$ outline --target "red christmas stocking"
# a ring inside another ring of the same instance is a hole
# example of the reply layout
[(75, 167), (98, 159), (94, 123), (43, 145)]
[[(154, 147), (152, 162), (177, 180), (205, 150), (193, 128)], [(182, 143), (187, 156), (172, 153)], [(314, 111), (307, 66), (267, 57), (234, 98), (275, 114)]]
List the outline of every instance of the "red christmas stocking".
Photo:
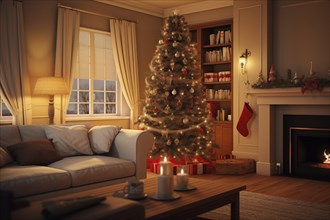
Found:
[(249, 105), (249, 104), (245, 102), (244, 105), (242, 112), (236, 127), (240, 134), (245, 137), (248, 136), (249, 132), (247, 126), (248, 121), (250, 120), (253, 114), (253, 111)]

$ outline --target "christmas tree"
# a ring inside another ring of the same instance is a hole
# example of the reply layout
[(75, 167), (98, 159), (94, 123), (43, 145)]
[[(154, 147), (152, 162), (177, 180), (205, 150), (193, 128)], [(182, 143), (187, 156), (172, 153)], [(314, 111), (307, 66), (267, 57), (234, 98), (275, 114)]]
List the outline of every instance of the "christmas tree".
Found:
[(197, 59), (197, 53), (196, 44), (191, 42), (188, 25), (183, 16), (175, 14), (164, 19), (164, 23), (161, 32), (161, 38), (158, 43), (153, 57), (150, 64), (150, 71), (147, 75), (146, 80), (146, 99), (143, 114), (139, 117), (138, 121), (140, 129), (150, 130), (155, 136), (155, 143), (149, 154), (153, 157), (166, 156), (178, 159), (185, 158), (191, 159), (197, 157), (210, 160), (212, 148), (214, 144), (212, 140), (213, 134), (209, 118), (209, 111), (207, 106), (200, 68)]

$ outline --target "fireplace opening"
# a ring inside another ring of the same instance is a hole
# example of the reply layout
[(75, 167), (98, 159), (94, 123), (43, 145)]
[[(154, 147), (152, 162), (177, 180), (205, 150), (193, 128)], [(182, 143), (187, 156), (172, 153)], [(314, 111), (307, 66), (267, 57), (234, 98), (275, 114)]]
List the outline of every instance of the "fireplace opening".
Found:
[(284, 135), (283, 133), (284, 140), (283, 147), (284, 145), (284, 175), (307, 178), (326, 180), (330, 180), (330, 163), (326, 162), (328, 154), (330, 154), (330, 116), (290, 115), (284, 115)]

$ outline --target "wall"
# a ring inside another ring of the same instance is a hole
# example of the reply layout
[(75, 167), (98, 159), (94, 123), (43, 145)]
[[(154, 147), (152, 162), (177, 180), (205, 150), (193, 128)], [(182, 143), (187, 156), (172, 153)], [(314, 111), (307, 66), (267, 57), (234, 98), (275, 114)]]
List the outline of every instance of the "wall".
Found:
[[(252, 97), (246, 95), (246, 92), (250, 90), (250, 85), (245, 82), (249, 81), (251, 83), (256, 80), (260, 72), (266, 74), (271, 58), (271, 36), (269, 33), (271, 29), (269, 21), (271, 16), (269, 1), (257, 0), (255, 1), (234, 1), (234, 52), (233, 54), (234, 64), (233, 107), (233, 119), (234, 139), (233, 154), (238, 157), (258, 159), (258, 136), (263, 134), (259, 134), (258, 125), (258, 110), (256, 104), (256, 100)], [(236, 127), (245, 103), (248, 102), (254, 112), (253, 116), (248, 123), (249, 136), (244, 137), (237, 132)], [(246, 49), (251, 50), (251, 55), (248, 59), (248, 62), (246, 68), (247, 73), (243, 75), (239, 63), (239, 58), (241, 54)]]
[[(33, 89), (37, 78), (43, 76), (50, 76), (54, 74), (57, 15), (57, 3), (59, 2), (67, 6), (90, 11), (115, 17), (137, 21), (137, 38), (138, 62), (140, 86), (140, 97), (144, 97), (145, 85), (144, 81), (148, 68), (150, 62), (154, 52), (156, 44), (160, 36), (160, 30), (162, 22), (161, 18), (156, 17), (137, 12), (116, 7), (89, 0), (78, 0), (74, 1), (66, 0), (59, 1), (55, 0), (23, 0), (23, 7), (25, 31), (26, 33), (28, 70), (31, 80), (31, 87)], [(48, 97), (38, 96), (32, 96), (32, 124), (48, 124)], [(109, 31), (109, 22), (107, 18), (97, 16), (84, 13), (81, 13), (81, 26), (107, 31)], [(119, 119), (109, 121), (108, 123), (121, 125), (126, 128), (129, 124), (128, 119)], [(98, 124), (105, 123), (104, 120), (98, 122), (93, 119), (93, 123)], [(58, 105), (54, 108), (60, 108)]]
[(217, 9), (199, 12), (197, 13), (185, 14), (184, 16), (189, 25), (193, 25), (206, 23), (216, 21), (228, 19), (233, 18), (233, 7), (231, 6), (229, 7), (219, 8)]
[(273, 1), (274, 20), (273, 21), (274, 27), (273, 31), (274, 53), (274, 62), (277, 69), (277, 73), (285, 79), (287, 78), (287, 69), (289, 68), (293, 71), (297, 71), (299, 76), (305, 75), (309, 73), (310, 61), (313, 61), (313, 70), (321, 77), (325, 77), (329, 74), (330, 66), (330, 13), (330, 1), (324, 0), (312, 1), (301, 0), (297, 1)]

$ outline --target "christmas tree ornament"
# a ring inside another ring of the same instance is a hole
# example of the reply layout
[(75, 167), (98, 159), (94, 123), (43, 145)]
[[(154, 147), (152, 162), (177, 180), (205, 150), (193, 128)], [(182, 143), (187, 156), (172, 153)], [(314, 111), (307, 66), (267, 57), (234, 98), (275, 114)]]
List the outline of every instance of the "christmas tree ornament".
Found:
[[(188, 61), (187, 60), (185, 57), (182, 61), (185, 65), (186, 65)], [(183, 53), (182, 56), (184, 55)]]
[(175, 54), (175, 57), (178, 57), (176, 58), (180, 57), (180, 52), (178, 50)]
[(247, 126), (247, 125), (249, 121), (252, 117), (254, 112), (253, 111), (249, 104), (245, 102), (244, 105), (242, 112), (236, 127), (240, 134), (245, 137), (248, 136), (249, 132)]
[(165, 105), (167, 106), (165, 107), (164, 112), (168, 114), (169, 113), (171, 109), (169, 105)]
[(183, 120), (183, 124), (187, 124), (189, 121), (189, 119), (188, 118), (184, 118)]
[(174, 88), (172, 91), (172, 95), (174, 95), (174, 97), (177, 93), (177, 92)]
[(187, 70), (184, 68), (182, 68), (181, 71), (183, 76), (186, 76), (187, 74)]
[(177, 137), (174, 141), (174, 142), (177, 146), (180, 142), (180, 141)]
[(168, 95), (169, 97), (169, 92), (167, 90), (165, 93), (166, 98)]
[(171, 145), (172, 143), (170, 139), (167, 139), (169, 140), (165, 143), (168, 145)]
[(192, 88), (190, 88), (189, 92), (192, 93), (194, 93), (194, 89)]
[(175, 62), (173, 61), (170, 62), (171, 70), (173, 71), (174, 70)]
[(156, 113), (158, 112), (158, 108), (156, 107), (154, 107), (153, 112)]
[(175, 43), (174, 41), (172, 45), (175, 49), (177, 47), (179, 43), (175, 41)]

